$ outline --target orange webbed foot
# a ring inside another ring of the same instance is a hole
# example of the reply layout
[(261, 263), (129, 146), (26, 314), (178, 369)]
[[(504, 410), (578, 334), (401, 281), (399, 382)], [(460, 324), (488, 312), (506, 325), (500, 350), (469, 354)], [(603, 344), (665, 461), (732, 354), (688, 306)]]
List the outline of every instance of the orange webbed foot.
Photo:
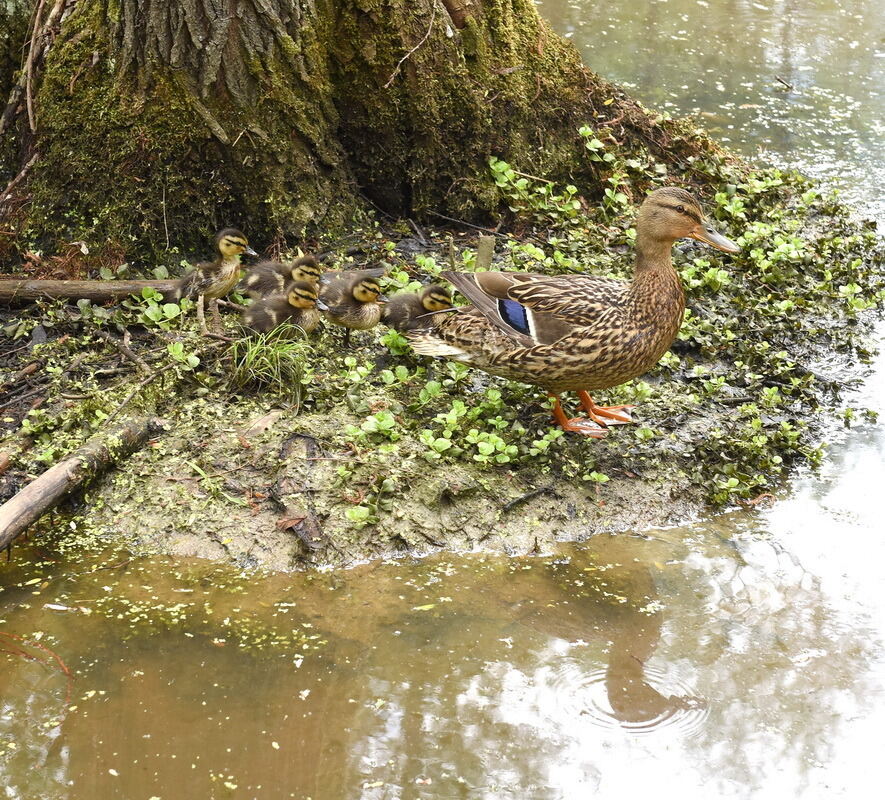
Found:
[(592, 420), (585, 418), (565, 418), (561, 421), (557, 420), (563, 429), (568, 432), (574, 432), (592, 438), (603, 438), (607, 436), (607, 431)]
[(593, 438), (603, 438), (608, 434), (604, 426), (601, 426), (591, 419), (581, 418), (567, 418), (563, 410), (558, 397), (551, 394), (550, 396), (555, 398), (555, 404), (553, 410), (554, 419), (566, 432), (573, 432)]
[(629, 410), (635, 408), (635, 405), (620, 405), (605, 407), (596, 405), (589, 394), (585, 391), (579, 391), (578, 395), (581, 401), (583, 408), (587, 411), (589, 418), (600, 425), (606, 426), (624, 424), (632, 424), (633, 420)]

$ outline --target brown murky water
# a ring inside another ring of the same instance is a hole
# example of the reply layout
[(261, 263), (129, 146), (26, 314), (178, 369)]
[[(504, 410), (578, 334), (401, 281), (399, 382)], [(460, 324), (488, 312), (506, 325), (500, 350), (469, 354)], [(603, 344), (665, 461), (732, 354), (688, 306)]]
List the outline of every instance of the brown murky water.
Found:
[[(885, 485), (885, 426), (868, 424), (838, 434), (821, 475), (801, 477), (770, 510), (727, 515), (701, 525), (594, 539), (546, 557), (510, 559), (479, 554), (365, 566), (348, 572), (307, 575), (243, 575), (202, 562), (112, 556), (57, 559), (35, 549), (0, 568), (0, 797), (12, 800), (171, 800), (209, 798), (409, 800), (414, 797), (555, 800), (561, 798), (861, 798), (878, 796), (885, 781), (881, 741), (885, 718), (885, 551), (879, 498)], [(581, 42), (592, 66), (678, 107), (704, 102), (741, 121), (732, 134), (743, 147), (762, 143), (801, 162), (815, 153), (811, 134), (798, 124), (787, 141), (770, 120), (762, 131), (733, 94), (749, 72), (760, 75), (772, 53), (789, 52), (797, 75), (807, 78), (802, 92), (835, 91), (816, 113), (824, 131), (840, 91), (867, 98), (862, 111), (843, 122), (851, 132), (841, 171), (867, 209), (876, 210), (878, 150), (862, 143), (882, 113), (882, 89), (860, 65), (881, 65), (878, 3), (641, 2), (617, 5), (544, 0), (543, 11)], [(642, 21), (656, 9), (686, 49), (682, 59), (668, 56), (644, 74), (617, 71), (643, 59)], [(885, 411), (885, 358), (853, 403)], [(747, 39), (774, 38), (790, 9), (794, 46), (751, 48)], [(694, 80), (709, 68), (721, 77), (723, 90)], [(771, 107), (786, 102), (766, 84), (757, 90)]]

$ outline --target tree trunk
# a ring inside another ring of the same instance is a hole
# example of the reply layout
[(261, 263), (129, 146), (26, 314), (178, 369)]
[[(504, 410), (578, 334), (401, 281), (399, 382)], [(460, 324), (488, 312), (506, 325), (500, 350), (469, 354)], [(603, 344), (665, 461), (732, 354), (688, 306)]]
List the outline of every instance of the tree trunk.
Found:
[(226, 225), (242, 226), (255, 241), (283, 240), (338, 227), (367, 200), (393, 214), (420, 216), (430, 210), (469, 218), (495, 210), (500, 198), (487, 176), (489, 156), (497, 156), (528, 172), (572, 180), (587, 194), (600, 193), (600, 176), (583, 150), (577, 127), (612, 124), (608, 130), (633, 148), (649, 147), (657, 157), (675, 162), (708, 146), (676, 125), (655, 120), (620, 91), (584, 68), (573, 46), (553, 33), (527, 0), (146, 0), (40, 0), (30, 36), (31, 50), (7, 107), (18, 142), (10, 179), (36, 155), (28, 175), (0, 197), (0, 226), (17, 234), (0, 238), (0, 248), (57, 250), (64, 241), (84, 240), (99, 258), (103, 246), (131, 257), (162, 249), (161, 244), (203, 248), (214, 230)]

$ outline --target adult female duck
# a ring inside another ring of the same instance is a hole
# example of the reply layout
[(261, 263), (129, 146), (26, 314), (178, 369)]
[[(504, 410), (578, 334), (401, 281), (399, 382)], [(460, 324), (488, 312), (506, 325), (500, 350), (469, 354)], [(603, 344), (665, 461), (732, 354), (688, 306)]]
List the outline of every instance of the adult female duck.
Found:
[[(714, 230), (695, 199), (687, 191), (669, 186), (650, 193), (640, 208), (636, 224), (636, 254), (633, 281), (580, 275), (552, 277), (538, 274), (494, 272), (474, 273), (442, 272), (443, 277), (455, 285), (473, 305), (432, 317), (432, 324), (407, 333), (416, 352), (462, 361), (492, 374), (542, 387), (555, 399), (554, 418), (564, 429), (600, 439), (608, 425), (632, 422), (628, 406), (598, 407), (587, 392), (620, 385), (650, 370), (670, 347), (683, 321), (684, 291), (671, 259), (671, 247), (678, 238), (690, 237), (729, 253), (739, 252), (736, 244)], [(559, 393), (576, 390), (589, 418), (567, 418), (560, 404)]]

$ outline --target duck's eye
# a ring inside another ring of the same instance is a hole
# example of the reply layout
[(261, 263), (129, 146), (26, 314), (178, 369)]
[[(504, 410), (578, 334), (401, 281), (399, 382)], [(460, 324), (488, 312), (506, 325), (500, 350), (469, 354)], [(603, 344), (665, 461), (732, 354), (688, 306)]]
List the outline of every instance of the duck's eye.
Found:
[(682, 205), (680, 205), (676, 207), (677, 212), (681, 214), (685, 214), (685, 207)]

